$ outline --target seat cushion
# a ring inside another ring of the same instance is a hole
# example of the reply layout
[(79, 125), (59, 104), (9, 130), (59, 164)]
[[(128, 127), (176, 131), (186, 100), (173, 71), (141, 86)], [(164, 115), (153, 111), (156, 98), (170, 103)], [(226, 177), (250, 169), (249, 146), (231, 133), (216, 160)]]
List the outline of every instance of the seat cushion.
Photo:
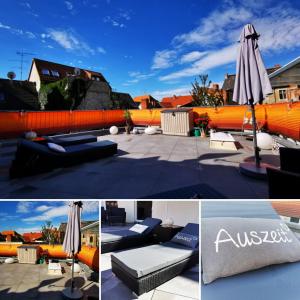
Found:
[(115, 231), (111, 233), (101, 233), (101, 241), (102, 243), (109, 242), (119, 241), (123, 239), (139, 237), (142, 235), (138, 233), (133, 231), (127, 230), (118, 230), (120, 231)]
[(148, 246), (115, 253), (111, 255), (111, 260), (115, 263), (125, 271), (135, 278), (140, 278), (151, 273), (172, 265), (188, 258), (192, 256), (195, 252), (193, 249), (177, 244), (171, 242), (167, 242), (167, 243)]

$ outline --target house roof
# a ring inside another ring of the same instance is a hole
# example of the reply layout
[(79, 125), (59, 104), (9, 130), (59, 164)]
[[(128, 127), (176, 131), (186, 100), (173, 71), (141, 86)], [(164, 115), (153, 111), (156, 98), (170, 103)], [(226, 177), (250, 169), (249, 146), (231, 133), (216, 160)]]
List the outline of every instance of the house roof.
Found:
[(85, 230), (96, 227), (99, 227), (99, 221), (100, 220), (96, 221), (87, 225), (81, 227), (81, 230)]
[(155, 100), (151, 95), (140, 95), (142, 96), (138, 96), (134, 98), (133, 97), (134, 102), (141, 102), (143, 100), (150, 100), (151, 98)]
[(270, 72), (269, 78), (272, 78), (278, 75), (294, 66), (298, 64), (299, 62), (300, 64), (300, 56), (298, 57), (285, 65), (283, 67), (279, 68), (278, 68), (271, 73)]
[[(47, 82), (51, 82), (59, 80), (75, 73), (75, 67), (65, 65), (57, 63), (34, 58), (32, 62), (29, 74), (29, 79), (34, 64), (36, 65), (41, 81)], [(84, 78), (85, 79), (91, 79), (93, 75), (101, 79), (100, 80), (100, 81), (107, 82), (103, 75), (99, 72), (97, 72), (79, 68), (81, 72), (80, 73), (80, 77)], [(52, 75), (44, 75), (42, 72), (43, 68), (49, 71), (56, 71), (59, 73), (59, 77), (56, 77)]]
[(42, 238), (43, 234), (40, 232), (31, 232), (27, 233), (23, 233), (23, 235), (22, 235), (25, 242), (32, 242), (41, 238)]
[[(94, 220), (92, 221), (81, 221), (81, 228), (83, 228), (87, 226), (96, 222), (98, 222)], [(62, 222), (64, 223), (61, 223), (58, 230), (61, 232), (65, 232), (66, 230), (67, 222)]]
[(38, 94), (36, 90), (36, 86), (33, 82), (14, 80), (4, 79), (0, 78), (0, 91), (4, 96), (4, 101), (1, 101), (0, 105), (0, 109), (17, 110), (40, 110), (40, 105), (38, 99)]
[[(234, 88), (234, 86), (236, 74), (226, 74), (225, 80), (224, 80), (222, 88), (224, 90), (233, 90)], [(277, 70), (281, 68), (281, 66), (279, 65), (275, 65), (274, 67), (268, 68), (266, 70), (268, 74), (272, 74), (273, 73)]]
[(300, 202), (298, 201), (273, 201), (272, 204), (273, 207), (279, 215), (289, 217), (295, 217), (300, 218)]
[(5, 236), (9, 235), (14, 236), (20, 235), (15, 231), (11, 230), (5, 230), (7, 231), (2, 231), (1, 234)]
[(190, 95), (178, 96), (174, 95), (173, 97), (166, 97), (162, 99), (161, 103), (162, 107), (167, 108), (175, 108), (179, 106), (183, 106), (189, 104), (193, 101), (193, 97)]

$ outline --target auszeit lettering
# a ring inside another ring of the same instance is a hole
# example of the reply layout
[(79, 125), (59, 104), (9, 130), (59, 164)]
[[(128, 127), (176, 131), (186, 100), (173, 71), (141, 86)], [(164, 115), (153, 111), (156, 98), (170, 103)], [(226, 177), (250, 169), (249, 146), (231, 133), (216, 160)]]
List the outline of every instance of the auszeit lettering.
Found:
[[(236, 235), (236, 241), (228, 231), (223, 228), (219, 230), (215, 241), (215, 245), (216, 253), (220, 252), (219, 251), (219, 245), (222, 243), (229, 243), (227, 242), (233, 243), (234, 246), (238, 248), (243, 248), (249, 246), (256, 245), (260, 245), (264, 243), (290, 243), (294, 240), (288, 238), (287, 234), (290, 230), (286, 224), (280, 223), (280, 228), (275, 230), (269, 231), (262, 231), (256, 232), (258, 231), (243, 232), (242, 234), (238, 233)], [(241, 236), (244, 236), (244, 239), (242, 240)]]

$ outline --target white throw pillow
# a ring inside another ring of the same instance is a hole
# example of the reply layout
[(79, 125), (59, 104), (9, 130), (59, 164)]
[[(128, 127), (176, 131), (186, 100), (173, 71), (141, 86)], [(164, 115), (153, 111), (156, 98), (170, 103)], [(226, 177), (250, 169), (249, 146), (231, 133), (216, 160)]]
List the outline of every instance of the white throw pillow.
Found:
[(136, 224), (129, 229), (129, 230), (139, 233), (143, 233), (148, 227), (149, 226), (138, 224)]
[(65, 148), (60, 145), (53, 143), (49, 143), (47, 144), (49, 148), (50, 149), (54, 151), (62, 153), (62, 152), (66, 152)]

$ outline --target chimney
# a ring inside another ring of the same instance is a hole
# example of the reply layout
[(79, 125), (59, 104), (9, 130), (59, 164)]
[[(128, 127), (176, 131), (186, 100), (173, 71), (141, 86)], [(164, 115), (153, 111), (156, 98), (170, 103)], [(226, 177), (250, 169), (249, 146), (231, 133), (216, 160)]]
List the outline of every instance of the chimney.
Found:
[(276, 64), (275, 63), (274, 68), (281, 68), (281, 65), (280, 64)]
[(228, 79), (229, 75), (227, 72), (225, 75), (225, 79)]
[(219, 85), (217, 83), (213, 83), (212, 85), (212, 89), (215, 90), (219, 90)]

